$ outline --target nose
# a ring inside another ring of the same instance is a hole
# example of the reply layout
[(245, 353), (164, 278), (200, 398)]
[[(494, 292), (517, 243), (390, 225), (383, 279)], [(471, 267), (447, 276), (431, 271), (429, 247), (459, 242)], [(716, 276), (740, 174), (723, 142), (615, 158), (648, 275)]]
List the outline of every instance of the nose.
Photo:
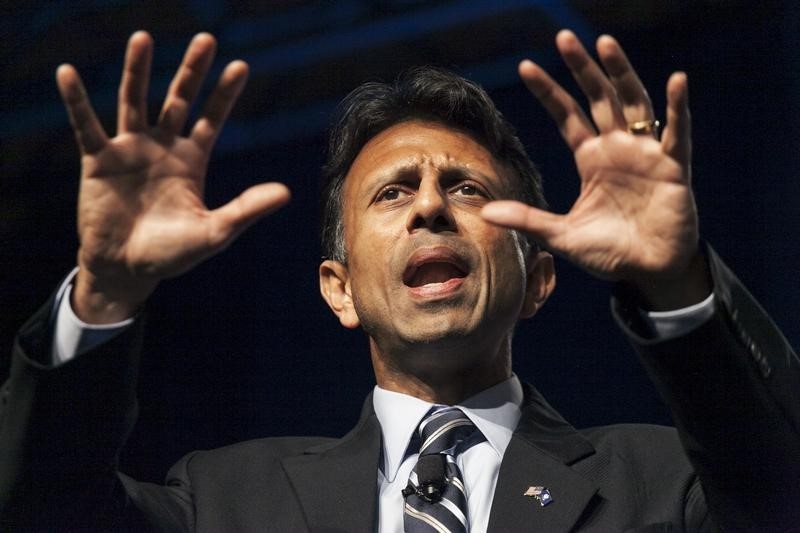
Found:
[(446, 191), (442, 190), (437, 179), (422, 179), (408, 215), (407, 228), (409, 232), (425, 228), (433, 232), (450, 231), (455, 231), (456, 227)]

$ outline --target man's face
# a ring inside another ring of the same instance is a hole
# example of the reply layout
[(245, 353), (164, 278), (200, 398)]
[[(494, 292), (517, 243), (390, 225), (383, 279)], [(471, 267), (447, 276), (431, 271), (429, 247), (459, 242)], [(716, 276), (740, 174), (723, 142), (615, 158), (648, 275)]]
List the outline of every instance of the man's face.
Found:
[(359, 324), (381, 348), (437, 343), (451, 339), (470, 342), (501, 338), (512, 330), (522, 310), (528, 280), (523, 239), (514, 232), (487, 223), (480, 216), (481, 207), (493, 199), (509, 198), (511, 188), (508, 173), (484, 147), (467, 134), (433, 123), (414, 121), (398, 124), (378, 134), (363, 147), (345, 179), (343, 193), (343, 212), (348, 263), (346, 289), (358, 319), (347, 323), (352, 326)]

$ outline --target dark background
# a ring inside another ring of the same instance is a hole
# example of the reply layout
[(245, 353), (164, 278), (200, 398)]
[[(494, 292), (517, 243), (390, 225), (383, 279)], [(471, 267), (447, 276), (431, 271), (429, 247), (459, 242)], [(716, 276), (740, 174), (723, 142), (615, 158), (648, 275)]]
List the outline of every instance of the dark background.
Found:
[[(551, 122), (516, 77), (516, 62), (527, 56), (543, 64), (570, 89), (576, 88), (554, 53), (553, 39), (559, 27), (572, 27), (588, 43), (605, 31), (619, 38), (648, 88), (662, 118), (665, 80), (674, 69), (688, 71), (694, 124), (694, 175), (702, 234), (726, 259), (797, 347), (800, 336), (797, 320), (800, 201), (799, 159), (800, 7), (793, 1), (459, 1), (148, 1), (98, 1), (5, 3), (0, 14), (0, 140), (2, 144), (0, 183), (1, 304), (0, 350), (9, 353), (15, 330), (43, 302), (73, 265), (77, 245), (74, 208), (80, 160), (52, 78), (58, 63), (75, 63), (109, 132), (114, 122), (114, 102), (126, 38), (137, 29), (149, 29), (156, 41), (151, 93), (153, 114), (190, 37), (199, 30), (212, 31), (219, 39), (219, 66), (234, 58), (248, 59), (253, 69), (250, 83), (223, 134), (209, 170), (207, 201), (216, 207), (256, 181), (279, 180), (287, 183), (295, 195), (291, 205), (247, 232), (232, 248), (181, 278), (163, 284), (148, 306), (147, 348), (140, 379), (141, 417), (122, 459), (123, 471), (155, 481), (185, 452), (263, 436), (298, 434), (342, 435), (355, 422), (364, 396), (374, 384), (363, 334), (342, 329), (318, 295), (318, 170), (324, 160), (325, 132), (334, 103), (364, 80), (392, 80), (401, 69), (418, 63), (447, 66), (483, 84), (513, 123), (545, 177), (545, 190), (555, 211), (567, 211), (579, 188), (571, 158)], [(559, 285), (549, 304), (534, 319), (520, 326), (515, 342), (515, 372), (533, 382), (576, 427), (631, 421), (669, 423), (669, 416), (609, 315), (609, 287), (558, 261)]]

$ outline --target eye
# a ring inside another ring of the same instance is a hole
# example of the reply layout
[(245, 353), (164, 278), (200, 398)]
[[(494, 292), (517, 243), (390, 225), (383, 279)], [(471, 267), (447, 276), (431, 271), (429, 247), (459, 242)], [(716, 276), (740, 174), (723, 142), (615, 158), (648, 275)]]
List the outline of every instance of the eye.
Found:
[(375, 200), (377, 202), (390, 201), (397, 200), (406, 196), (408, 194), (404, 190), (399, 187), (395, 186), (390, 186), (383, 189), (378, 195)]
[(450, 189), (452, 194), (462, 197), (488, 197), (488, 195), (483, 188), (472, 182), (462, 182)]

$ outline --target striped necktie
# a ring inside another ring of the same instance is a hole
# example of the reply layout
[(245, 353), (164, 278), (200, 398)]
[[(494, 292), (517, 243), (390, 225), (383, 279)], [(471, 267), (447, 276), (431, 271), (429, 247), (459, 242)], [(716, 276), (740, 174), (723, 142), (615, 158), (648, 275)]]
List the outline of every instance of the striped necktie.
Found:
[(409, 483), (402, 493), (405, 497), (404, 524), (406, 533), (466, 533), (469, 529), (467, 501), (462, 474), (456, 463), (456, 457), (470, 447), (487, 439), (459, 408), (435, 405), (419, 426), (420, 445), (418, 461), (410, 475)]

